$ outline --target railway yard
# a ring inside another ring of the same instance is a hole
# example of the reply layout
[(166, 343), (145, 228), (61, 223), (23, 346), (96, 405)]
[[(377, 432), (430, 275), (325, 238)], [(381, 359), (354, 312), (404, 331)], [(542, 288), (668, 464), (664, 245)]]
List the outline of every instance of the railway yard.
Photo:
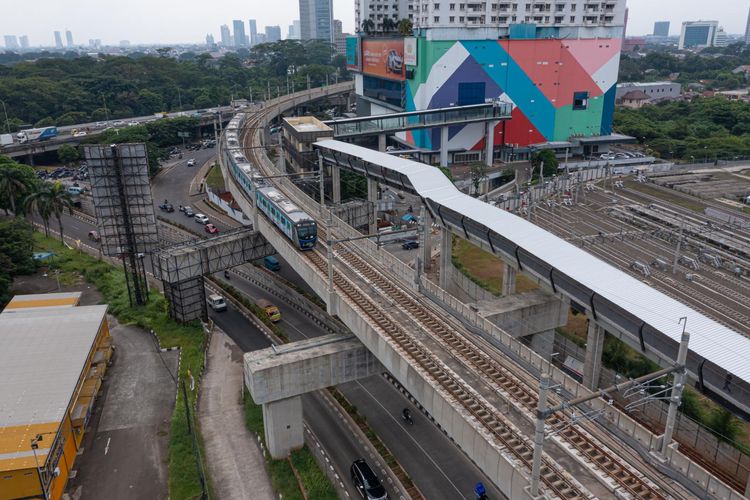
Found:
[[(595, 256), (633, 275), (669, 296), (686, 303), (713, 319), (745, 335), (750, 335), (750, 217), (720, 202), (699, 198), (665, 187), (648, 184), (645, 189), (637, 182), (623, 182), (612, 191), (613, 183), (602, 181), (597, 184), (585, 184), (577, 205), (567, 205), (550, 200), (536, 204), (532, 209), (531, 220), (540, 226), (580, 246)], [(697, 211), (701, 207), (709, 214)]]

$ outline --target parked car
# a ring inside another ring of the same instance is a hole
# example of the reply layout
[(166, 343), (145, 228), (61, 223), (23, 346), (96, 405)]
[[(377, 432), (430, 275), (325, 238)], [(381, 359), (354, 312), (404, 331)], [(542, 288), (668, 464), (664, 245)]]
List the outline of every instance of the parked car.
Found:
[(159, 205), (160, 210), (164, 211), (169, 213), (174, 212), (174, 208), (172, 204), (168, 202), (163, 203)]
[(187, 206), (186, 206), (184, 207), (183, 208), (183, 214), (189, 217), (193, 217), (195, 214), (191, 207)]
[(419, 248), (419, 242), (414, 240), (408, 240), (410, 241), (406, 241), (402, 244), (402, 248), (406, 250), (410, 250)]
[(199, 213), (194, 215), (194, 220), (198, 223), (204, 224), (204, 225), (209, 223), (209, 218), (204, 214)]
[(96, 122), (95, 125), (98, 128), (104, 127), (108, 124), (105, 122), (103, 122), (99, 121), (101, 122)]
[(75, 137), (80, 137), (87, 136), (87, 132), (85, 131), (77, 131), (72, 134), (74, 138)]
[(211, 223), (207, 223), (206, 225), (205, 223), (205, 231), (210, 234), (216, 234), (220, 231)]
[(388, 498), (387, 493), (378, 478), (364, 459), (357, 459), (352, 463), (350, 471), (353, 483), (355, 487), (363, 499), (368, 500), (384, 500)]
[(128, 123), (128, 126), (135, 126), (139, 125), (139, 122), (135, 121), (132, 121)]
[(195, 163), (195, 159), (189, 159), (187, 162), (187, 166), (190, 167), (195, 166), (196, 162)]

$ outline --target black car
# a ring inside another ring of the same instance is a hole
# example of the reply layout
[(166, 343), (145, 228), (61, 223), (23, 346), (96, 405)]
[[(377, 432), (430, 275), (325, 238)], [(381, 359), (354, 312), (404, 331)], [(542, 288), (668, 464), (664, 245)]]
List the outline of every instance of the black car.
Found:
[(408, 240), (410, 241), (406, 241), (402, 244), (402, 248), (406, 250), (416, 249), (419, 248), (419, 242), (414, 240)]
[(160, 204), (159, 207), (161, 210), (169, 213), (174, 212), (174, 208), (172, 204), (167, 202)]
[(388, 496), (384, 488), (375, 474), (364, 459), (358, 459), (353, 462), (350, 470), (353, 483), (364, 500), (386, 500)]

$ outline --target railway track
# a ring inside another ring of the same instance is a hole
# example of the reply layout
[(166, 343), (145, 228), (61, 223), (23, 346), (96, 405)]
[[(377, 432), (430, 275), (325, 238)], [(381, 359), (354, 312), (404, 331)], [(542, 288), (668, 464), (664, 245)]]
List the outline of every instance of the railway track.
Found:
[[(391, 339), (419, 366), (424, 370), (488, 431), (521, 463), (530, 470), (533, 451), (531, 441), (505, 420), (503, 415), (442, 363), (438, 357), (417, 341), (395, 321), (383, 312), (383, 307), (364, 294), (352, 281), (335, 269), (333, 278), (336, 288)], [(537, 401), (536, 392), (497, 361), (463, 338), (450, 325), (438, 318), (346, 246), (343, 250), (336, 252), (338, 258), (347, 263), (349, 269), (380, 288), (382, 293), (392, 299), (435, 339), (447, 347), (452, 356), (459, 358), (460, 362), (473, 368), (475, 372), (484, 375), (491, 386), (512, 398), (524, 412), (535, 413)], [(589, 465), (615, 481), (619, 490), (632, 498), (658, 499), (667, 497), (650, 481), (578, 426), (570, 425), (566, 415), (556, 415), (547, 420), (548, 424), (559, 429), (559, 436), (582, 456)], [(552, 460), (546, 455), (543, 459), (541, 480), (548, 489), (560, 498), (590, 498), (590, 494)], [(304, 253), (322, 276), (327, 276), (327, 259), (321, 252), (320, 243), (316, 251)], [(263, 164), (255, 149), (248, 148), (252, 161), (261, 168)], [(325, 238), (326, 225), (318, 221), (319, 242)], [(309, 210), (311, 204), (298, 200), (294, 200)]]
[[(739, 309), (750, 311), (747, 299), (739, 292), (717, 282), (703, 274), (689, 287), (675, 279), (671, 274), (650, 267), (652, 281), (649, 283), (663, 293), (679, 301), (693, 305), (721, 324), (747, 335), (747, 326), (750, 322), (750, 315), (742, 313), (727, 305), (727, 299)], [(627, 240), (619, 247), (591, 244), (586, 247), (587, 251), (615, 265), (624, 271), (634, 275), (639, 279), (645, 279), (641, 274), (637, 274), (629, 267), (634, 260), (643, 259), (643, 253), (648, 256), (647, 261), (664, 253), (664, 251), (651, 255)], [(536, 211), (539, 225), (559, 235), (563, 235), (570, 230), (555, 219), (556, 215), (538, 206)], [(581, 220), (582, 223), (587, 224), (595, 231), (608, 228), (602, 226), (602, 221), (598, 218), (596, 223)], [(630, 253), (624, 250), (623, 246), (630, 249)], [(697, 289), (700, 285), (704, 290)]]

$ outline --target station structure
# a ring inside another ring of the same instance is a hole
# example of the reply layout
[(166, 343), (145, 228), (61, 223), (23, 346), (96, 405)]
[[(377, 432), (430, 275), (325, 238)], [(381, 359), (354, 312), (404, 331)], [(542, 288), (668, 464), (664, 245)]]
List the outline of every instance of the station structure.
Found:
[(69, 478), (76, 476), (75, 462), (82, 449), (82, 443), (95, 400), (113, 353), (113, 348), (106, 315), (108, 305), (80, 306), (81, 292), (16, 295), (0, 314), (0, 424), (0, 500), (35, 498), (61, 499)]

